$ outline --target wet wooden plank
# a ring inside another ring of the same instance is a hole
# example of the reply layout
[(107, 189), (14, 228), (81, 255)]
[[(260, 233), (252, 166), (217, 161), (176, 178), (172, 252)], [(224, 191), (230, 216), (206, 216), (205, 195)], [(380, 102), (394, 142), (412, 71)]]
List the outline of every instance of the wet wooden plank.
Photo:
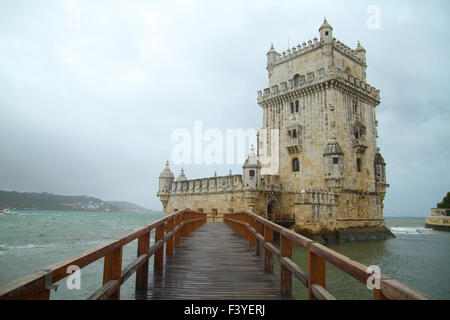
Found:
[(180, 246), (175, 247), (174, 254), (165, 257), (164, 268), (160, 270), (155, 270), (149, 277), (148, 291), (136, 291), (132, 298), (137, 299), (237, 299), (241, 300), (252, 299), (289, 299), (293, 297), (280, 297), (280, 281), (276, 274), (264, 272), (264, 257), (255, 255), (255, 248), (249, 247), (248, 241), (240, 236), (225, 224), (220, 223), (207, 223), (186, 237), (181, 240)]

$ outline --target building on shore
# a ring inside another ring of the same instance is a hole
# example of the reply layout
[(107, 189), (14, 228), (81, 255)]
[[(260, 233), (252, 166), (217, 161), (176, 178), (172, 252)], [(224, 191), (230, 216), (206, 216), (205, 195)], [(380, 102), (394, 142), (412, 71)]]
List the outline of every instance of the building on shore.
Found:
[(450, 231), (450, 208), (431, 208), (431, 215), (426, 218), (426, 222), (425, 227), (427, 228), (431, 228), (435, 230), (446, 231)]
[(167, 214), (186, 208), (207, 212), (212, 220), (220, 220), (222, 213), (250, 210), (258, 214), (280, 222), (287, 221), (295, 231), (321, 241), (350, 241), (394, 237), (386, 227), (383, 215), (383, 203), (388, 185), (386, 181), (386, 164), (377, 146), (378, 126), (375, 109), (380, 104), (380, 91), (366, 82), (366, 51), (359, 42), (354, 50), (333, 38), (333, 28), (325, 19), (319, 30), (320, 36), (280, 53), (272, 45), (267, 53), (267, 66), (269, 86), (257, 93), (257, 102), (263, 111), (262, 128), (258, 133), (257, 151), (252, 149), (242, 168), (243, 173), (188, 180), (183, 171), (176, 180), (167, 163), (160, 177), (158, 195)]

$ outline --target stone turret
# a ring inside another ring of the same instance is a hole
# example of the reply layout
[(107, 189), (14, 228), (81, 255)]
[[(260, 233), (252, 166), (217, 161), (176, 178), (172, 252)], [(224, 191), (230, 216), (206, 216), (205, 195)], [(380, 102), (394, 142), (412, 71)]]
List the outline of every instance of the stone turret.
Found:
[(267, 69), (269, 77), (269, 79), (272, 73), (273, 65), (277, 60), (279, 55), (279, 54), (274, 48), (274, 46), (272, 42), (270, 50), (267, 53)]
[(279, 54), (278, 53), (274, 48), (274, 46), (272, 42), (270, 50), (268, 51), (266, 55), (267, 55), (267, 64), (268, 66), (274, 63), (276, 60)]
[(157, 196), (161, 198), (160, 199), (162, 203), (164, 208), (166, 208), (167, 203), (169, 199), (169, 195), (172, 185), (174, 181), (174, 175), (171, 171), (169, 167), (169, 162), (167, 161), (165, 167), (161, 173), (159, 177), (159, 187)]
[(335, 135), (332, 135), (331, 140), (326, 146), (323, 154), (324, 158), (325, 170), (325, 178), (327, 186), (335, 191), (339, 191), (343, 184), (344, 176), (344, 154), (341, 148), (338, 143)]
[(320, 42), (323, 43), (327, 43), (331, 42), (333, 38), (332, 33), (333, 29), (331, 25), (327, 22), (326, 18), (324, 18), (324, 22), (323, 23), (319, 29), (320, 35)]
[(361, 59), (363, 63), (366, 63), (366, 52), (365, 48), (361, 46), (360, 42), (358, 40), (357, 47), (355, 50), (356, 53), (359, 59)]
[(386, 164), (384, 160), (384, 159), (379, 151), (381, 149), (377, 148), (377, 152), (375, 156), (375, 163), (374, 161), (375, 169), (375, 173), (376, 183), (379, 184), (386, 184), (386, 169), (385, 171)]
[(243, 166), (243, 182), (244, 188), (255, 189), (259, 186), (261, 168), (261, 164), (255, 153), (255, 150), (252, 144), (251, 151), (248, 157)]

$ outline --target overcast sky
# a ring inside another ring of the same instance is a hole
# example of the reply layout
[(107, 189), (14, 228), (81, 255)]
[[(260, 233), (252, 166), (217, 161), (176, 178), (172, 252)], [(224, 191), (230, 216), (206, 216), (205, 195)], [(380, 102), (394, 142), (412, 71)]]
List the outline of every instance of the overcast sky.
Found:
[[(193, 131), (194, 120), (202, 120), (203, 129), (261, 129), (262, 113), (256, 102), (257, 91), (267, 87), (266, 54), (272, 43), (279, 52), (315, 37), (325, 15), (337, 39), (354, 48), (359, 39), (367, 51), (367, 82), (381, 90), (381, 103), (377, 108), (379, 138), (378, 144), (387, 163), (388, 192), (385, 201), (385, 216), (426, 216), (450, 189), (450, 115), (449, 60), (450, 1), (270, 1), (265, 0), (249, 1), (167, 1), (62, 1), (0, 1), (0, 190), (47, 192), (72, 195), (85, 194), (108, 200), (125, 200), (153, 209), (163, 209), (157, 197), (158, 177), (174, 146), (170, 136), (178, 127)], [(229, 165), (185, 165), (187, 178), (227, 174), (230, 168), (236, 173), (241, 173), (241, 164)], [(373, 4), (380, 10), (380, 28), (369, 28), (367, 23), (374, 13), (368, 9)], [(180, 165), (171, 165), (172, 171), (178, 176)]]

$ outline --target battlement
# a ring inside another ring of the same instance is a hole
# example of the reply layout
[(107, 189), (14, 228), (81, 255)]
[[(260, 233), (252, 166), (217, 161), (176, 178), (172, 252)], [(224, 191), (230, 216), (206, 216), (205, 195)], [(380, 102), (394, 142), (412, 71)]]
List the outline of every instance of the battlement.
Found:
[[(196, 179), (181, 181), (173, 181), (170, 190), (170, 194), (191, 193), (199, 193), (235, 191), (243, 191), (247, 189), (243, 182), (243, 175), (238, 175), (216, 176), (208, 178)], [(280, 191), (280, 181), (279, 176), (262, 175), (257, 191)]]
[[(308, 53), (314, 50), (321, 48), (329, 43), (320, 42), (316, 37), (313, 39), (293, 47), (291, 49), (289, 48), (281, 53), (276, 52), (276, 54), (271, 64), (273, 66), (279, 65), (297, 57)], [(329, 44), (336, 50), (349, 57), (360, 64), (365, 65), (365, 61), (360, 58), (356, 50), (349, 47), (335, 38), (334, 37)]]
[(339, 81), (379, 101), (380, 99), (380, 90), (379, 90), (358, 78), (355, 77), (345, 72), (339, 68), (335, 68), (332, 72), (326, 73), (324, 68), (322, 68), (303, 75), (299, 75), (299, 78), (297, 82), (293, 79), (281, 83), (257, 92), (258, 96), (257, 97), (258, 105), (272, 98), (283, 96), (283, 95), (299, 89), (305, 89), (320, 83), (323, 83), (334, 79)]

